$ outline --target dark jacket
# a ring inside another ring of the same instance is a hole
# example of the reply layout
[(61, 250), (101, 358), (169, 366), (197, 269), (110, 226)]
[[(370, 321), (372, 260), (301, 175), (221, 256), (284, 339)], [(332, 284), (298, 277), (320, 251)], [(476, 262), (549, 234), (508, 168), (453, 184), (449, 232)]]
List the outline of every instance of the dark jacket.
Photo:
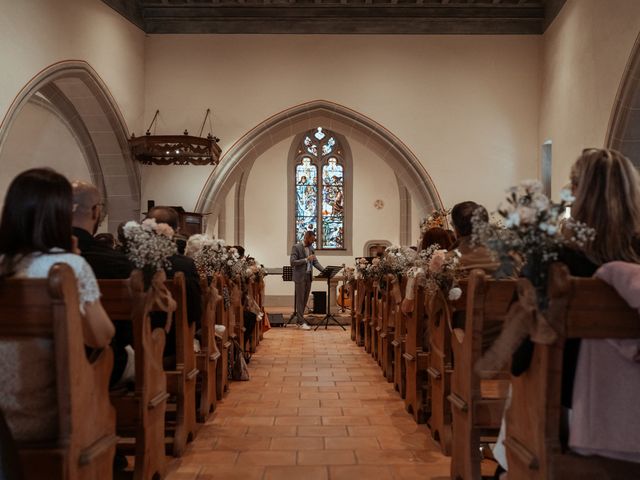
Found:
[[(127, 279), (133, 269), (133, 265), (129, 261), (123, 252), (111, 249), (106, 245), (95, 240), (90, 233), (82, 229), (74, 227), (73, 233), (78, 239), (78, 246), (83, 257), (91, 267), (97, 279)], [(114, 354), (114, 364), (110, 381), (111, 386), (115, 384), (121, 377), (127, 362), (126, 345), (133, 345), (133, 337), (131, 324), (127, 322), (114, 322), (116, 332), (111, 343)]]
[(112, 249), (103, 243), (96, 241), (90, 233), (74, 226), (73, 233), (78, 239), (78, 247), (81, 251), (82, 255), (92, 268), (97, 279), (127, 279), (134, 267), (125, 254), (121, 251)]

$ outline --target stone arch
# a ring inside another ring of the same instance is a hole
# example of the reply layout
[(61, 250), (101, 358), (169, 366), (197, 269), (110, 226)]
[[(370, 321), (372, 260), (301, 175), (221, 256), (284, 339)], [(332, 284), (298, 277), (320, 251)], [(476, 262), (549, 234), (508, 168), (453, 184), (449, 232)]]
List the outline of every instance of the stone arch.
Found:
[(10, 106), (0, 126), (0, 152), (16, 118), (27, 103), (36, 101), (55, 111), (71, 131), (81, 149), (93, 182), (102, 191), (108, 211), (108, 230), (114, 234), (120, 221), (140, 218), (140, 175), (136, 164), (131, 159), (128, 144), (128, 131), (122, 115), (104, 82), (88, 63), (81, 61), (62, 61), (45, 68), (29, 81), (20, 91)]
[(384, 161), (395, 171), (399, 183), (416, 202), (416, 210), (420, 216), (424, 216), (434, 210), (443, 208), (440, 196), (431, 178), (420, 161), (402, 141), (386, 128), (365, 115), (341, 105), (325, 100), (315, 100), (287, 109), (272, 116), (249, 131), (232, 146), (223, 156), (217, 168), (211, 173), (200, 194), (195, 209), (198, 212), (210, 214), (210, 218), (216, 219), (223, 215), (224, 202), (233, 185), (241, 184), (244, 173), (249, 171), (255, 160), (271, 147), (283, 140), (321, 125), (348, 138), (354, 139), (377, 152)]
[(620, 151), (632, 161), (636, 167), (640, 168), (640, 33), (634, 45), (619, 88), (613, 108), (606, 140), (607, 147)]

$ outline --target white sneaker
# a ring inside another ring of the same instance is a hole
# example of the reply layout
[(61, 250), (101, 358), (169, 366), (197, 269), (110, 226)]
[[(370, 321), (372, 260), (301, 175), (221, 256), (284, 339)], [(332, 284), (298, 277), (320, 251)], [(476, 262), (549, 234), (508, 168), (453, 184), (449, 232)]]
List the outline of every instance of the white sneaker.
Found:
[(302, 330), (311, 330), (311, 327), (305, 322), (304, 322), (298, 326)]

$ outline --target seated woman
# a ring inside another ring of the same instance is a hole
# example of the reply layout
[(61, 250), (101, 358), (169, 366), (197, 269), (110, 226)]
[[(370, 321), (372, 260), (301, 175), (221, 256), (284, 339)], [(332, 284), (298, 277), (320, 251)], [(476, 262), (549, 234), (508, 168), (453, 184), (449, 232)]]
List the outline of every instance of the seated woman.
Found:
[[(590, 340), (583, 342), (569, 339), (565, 346), (562, 399), (563, 406), (572, 408), (569, 426), (569, 446), (576, 452), (640, 462), (640, 437), (638, 399), (640, 392), (640, 363), (620, 354), (605, 340)], [(619, 152), (605, 149), (587, 149), (576, 161), (571, 170), (571, 184), (575, 200), (572, 206), (572, 217), (594, 228), (596, 232), (595, 240), (582, 251), (567, 250), (562, 258), (574, 276), (591, 276), (600, 265), (617, 260), (636, 264), (640, 263), (640, 178), (634, 165)], [(590, 377), (603, 379), (593, 391)]]
[[(573, 276), (591, 277), (602, 264), (618, 260), (640, 264), (640, 179), (634, 166), (628, 159), (618, 152), (606, 149), (586, 149), (573, 165), (570, 174), (572, 192), (575, 198), (571, 208), (571, 215), (574, 220), (582, 222), (595, 230), (595, 239), (582, 250), (567, 248), (560, 254), (560, 260), (566, 264)], [(564, 431), (567, 425), (568, 411), (576, 400), (574, 396), (574, 383), (581, 343), (579, 339), (568, 339), (564, 345), (561, 403), (565, 412)], [(519, 375), (528, 369), (533, 353), (534, 344), (527, 338), (513, 356), (511, 367), (513, 375)], [(569, 445), (582, 453), (592, 453), (632, 460), (634, 455), (617, 455), (598, 450), (597, 446), (591, 447), (583, 443), (582, 439), (568, 439)], [(576, 422), (580, 424), (597, 425), (596, 418), (578, 418), (572, 413), (570, 431), (575, 430)], [(502, 466), (506, 468), (504, 453), (501, 447), (499, 454), (494, 453)], [(631, 381), (625, 387), (627, 392), (639, 390)], [(637, 445), (632, 447), (636, 449), (635, 461), (640, 461), (640, 449)], [(629, 397), (630, 405), (637, 402), (637, 397)], [(639, 379), (640, 367), (633, 378)], [(623, 415), (629, 415), (628, 411), (619, 411)], [(606, 388), (600, 391), (609, 393)], [(566, 437), (562, 443), (568, 443)], [(625, 431), (634, 431), (629, 428)]]
[[(83, 323), (84, 342), (88, 347), (102, 348), (108, 345), (115, 332), (113, 325), (100, 303), (100, 292), (93, 271), (83, 258), (76, 254), (75, 242), (72, 238), (72, 188), (66, 178), (50, 169), (34, 169), (23, 172), (14, 179), (7, 192), (0, 222), (0, 279), (9, 277), (24, 278), (46, 278), (51, 267), (57, 263), (66, 263), (72, 268), (76, 276)], [(37, 441), (55, 438), (57, 430), (55, 374), (53, 347), (50, 341), (31, 340), (0, 340), (0, 406), (15, 439), (19, 441)]]

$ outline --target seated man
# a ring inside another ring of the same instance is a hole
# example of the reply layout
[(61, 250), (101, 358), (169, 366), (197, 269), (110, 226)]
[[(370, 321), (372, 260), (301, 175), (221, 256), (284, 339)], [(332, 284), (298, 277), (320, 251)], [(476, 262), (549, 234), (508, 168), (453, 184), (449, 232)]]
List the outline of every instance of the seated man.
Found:
[[(125, 279), (129, 277), (133, 267), (124, 253), (113, 249), (107, 244), (98, 240), (94, 237), (103, 216), (103, 204), (99, 190), (92, 184), (82, 181), (74, 181), (72, 185), (73, 193), (73, 234), (77, 239), (80, 252), (92, 269), (97, 279)], [(116, 332), (111, 344), (114, 354), (114, 364), (110, 382), (111, 386), (121, 383), (133, 381), (135, 377), (135, 363), (132, 345), (133, 341), (131, 324), (126, 322), (115, 322)]]
[[(169, 279), (173, 278), (175, 272), (183, 272), (185, 276), (186, 297), (187, 307), (187, 317), (189, 325), (196, 324), (196, 331), (199, 327), (202, 313), (200, 279), (193, 259), (184, 255), (178, 253), (168, 258), (171, 264), (171, 269), (166, 272)], [(159, 223), (165, 223), (172, 227), (175, 232), (178, 232), (178, 228), (179, 216), (176, 210), (170, 207), (158, 206), (151, 209), (147, 214), (147, 218), (153, 218)], [(175, 356), (176, 350), (175, 329), (175, 325), (172, 325), (165, 346), (164, 357), (170, 357)], [(166, 315), (159, 316), (154, 314), (154, 327), (164, 326), (166, 319)]]

